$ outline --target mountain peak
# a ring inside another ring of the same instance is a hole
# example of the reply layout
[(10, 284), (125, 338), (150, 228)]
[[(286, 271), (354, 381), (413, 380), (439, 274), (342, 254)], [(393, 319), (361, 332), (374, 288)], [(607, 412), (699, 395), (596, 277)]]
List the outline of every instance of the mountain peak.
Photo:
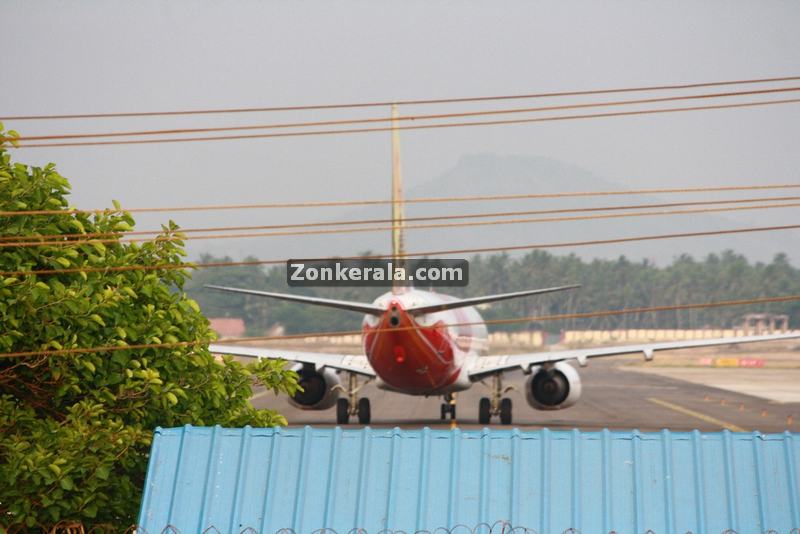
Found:
[(427, 195), (440, 190), (462, 190), (471, 194), (513, 194), (527, 192), (570, 192), (591, 189), (612, 189), (621, 187), (598, 177), (584, 168), (555, 159), (543, 156), (503, 155), (488, 153), (472, 153), (463, 155), (452, 168), (439, 177), (415, 188), (414, 193)]

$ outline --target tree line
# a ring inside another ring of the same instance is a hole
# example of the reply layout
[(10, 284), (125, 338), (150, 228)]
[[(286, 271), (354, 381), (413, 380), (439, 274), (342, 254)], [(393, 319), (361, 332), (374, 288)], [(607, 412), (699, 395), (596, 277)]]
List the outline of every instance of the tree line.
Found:
[[(748, 261), (746, 257), (733, 251), (711, 254), (699, 260), (687, 255), (678, 256), (670, 265), (658, 266), (648, 260), (632, 261), (623, 256), (613, 260), (597, 259), (587, 261), (575, 255), (556, 255), (541, 250), (523, 256), (497, 255), (476, 256), (470, 259), (470, 282), (467, 287), (439, 289), (445, 293), (463, 297), (577, 283), (582, 286), (575, 290), (496, 303), (480, 311), (485, 319), (499, 319), (696, 303), (800, 294), (800, 272), (790, 263), (786, 254), (778, 254), (768, 263)], [(205, 283), (287, 293), (285, 267), (244, 266), (240, 267), (198, 269), (186, 286), (187, 293), (199, 302), (207, 317), (243, 317), (250, 335), (257, 335), (276, 325), (282, 325), (287, 333), (359, 329), (361, 318), (359, 314), (256, 297), (225, 293), (202, 288)], [(743, 313), (788, 313), (791, 326), (800, 323), (800, 305), (799, 301), (741, 306), (644, 313), (538, 322), (532, 321), (491, 326), (495, 330), (522, 330), (539, 329), (555, 332), (565, 329), (672, 328), (724, 328), (740, 324)], [(298, 293), (323, 297), (369, 302), (386, 290), (379, 288), (349, 287), (345, 288), (297, 288)], [(204, 254), (198, 263), (232, 260)]]

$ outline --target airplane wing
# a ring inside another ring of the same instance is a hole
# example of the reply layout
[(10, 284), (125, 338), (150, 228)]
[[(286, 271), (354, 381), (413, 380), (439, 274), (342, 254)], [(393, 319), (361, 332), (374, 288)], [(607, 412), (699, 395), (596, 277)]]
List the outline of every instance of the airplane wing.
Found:
[[(318, 306), (324, 306), (378, 316), (386, 312), (384, 308), (372, 304), (341, 300), (247, 289), (206, 284), (204, 287), (211, 289), (228, 292), (258, 296)], [(467, 307), (504, 300), (568, 290), (580, 287), (579, 285), (568, 285), (547, 288), (530, 290), (453, 300), (430, 305), (426, 304), (409, 307), (406, 311), (413, 315), (419, 315), (438, 312), (451, 309)]]
[(738, 337), (637, 344), (618, 346), (608, 346), (560, 351), (528, 353), (524, 354), (484, 356), (474, 359), (468, 371), (470, 378), (475, 381), (492, 374), (503, 371), (518, 369), (528, 370), (533, 366), (569, 360), (577, 360), (582, 367), (589, 358), (641, 353), (649, 362), (657, 351), (696, 348), (722, 345), (737, 344), (800, 338), (800, 331), (782, 334)]
[(342, 300), (330, 299), (292, 294), (279, 293), (230, 287), (211, 285), (207, 283), (204, 287), (221, 291), (244, 294), (266, 297), (293, 302), (303, 303), (320, 306), (324, 306), (367, 314), (380, 316), (386, 311), (382, 308), (371, 304)]
[(413, 315), (419, 315), (438, 312), (456, 308), (460, 308), (528, 296), (532, 296), (578, 288), (581, 285), (567, 285), (562, 286), (530, 290), (468, 298), (454, 300), (430, 305), (422, 305), (410, 307), (405, 311)]
[(214, 354), (239, 356), (259, 359), (263, 358), (284, 360), (307, 364), (313, 364), (319, 369), (326, 367), (340, 371), (345, 371), (375, 378), (375, 372), (364, 355), (307, 352), (259, 347), (249, 347), (233, 345), (209, 344), (209, 350)]

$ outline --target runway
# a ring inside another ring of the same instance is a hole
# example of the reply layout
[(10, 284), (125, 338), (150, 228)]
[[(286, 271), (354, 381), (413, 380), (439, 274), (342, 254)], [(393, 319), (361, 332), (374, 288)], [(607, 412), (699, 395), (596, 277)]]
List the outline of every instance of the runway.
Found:
[[(718, 431), (726, 428), (732, 431), (758, 431), (765, 432), (800, 431), (800, 402), (781, 403), (733, 391), (626, 368), (626, 360), (593, 361), (588, 367), (579, 369), (583, 390), (581, 399), (574, 407), (553, 411), (537, 411), (527, 404), (523, 391), (525, 376), (520, 372), (506, 374), (504, 384), (516, 387), (508, 395), (513, 401), (513, 427), (528, 429), (537, 428), (595, 430), (606, 428), (613, 429), (652, 431), (668, 428), (674, 431)], [(433, 428), (449, 428), (450, 423), (439, 420), (441, 398), (414, 397), (378, 390), (368, 383), (360, 394), (371, 399), (372, 427), (390, 427), (413, 428), (425, 426)], [(272, 392), (256, 391), (252, 402), (256, 407), (276, 409), (288, 419), (290, 425), (335, 426), (335, 410), (309, 411), (293, 408), (284, 397), (276, 397)], [(457, 425), (461, 428), (482, 428), (477, 422), (479, 398), (489, 394), (489, 389), (478, 383), (469, 390), (458, 394), (457, 405)], [(491, 428), (505, 428), (494, 418)]]

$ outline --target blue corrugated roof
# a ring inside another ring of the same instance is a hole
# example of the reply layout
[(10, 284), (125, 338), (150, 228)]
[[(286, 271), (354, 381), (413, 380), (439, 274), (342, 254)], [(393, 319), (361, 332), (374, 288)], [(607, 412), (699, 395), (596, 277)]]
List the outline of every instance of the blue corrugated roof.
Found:
[(171, 525), (181, 533), (200, 532), (213, 525), (219, 532), (240, 532), (248, 527), (259, 533), (272, 533), (284, 527), (305, 534), (326, 526), (343, 534), (357, 526), (372, 534), (384, 529), (408, 531), (503, 521), (534, 529), (540, 534), (560, 533), (572, 527), (585, 534), (601, 532), (638, 533), (721, 533), (727, 529), (743, 534), (773, 530), (783, 534), (800, 527), (800, 434), (668, 432), (649, 433), (608, 431), (430, 430), (311, 428), (201, 428), (189, 426), (155, 431), (139, 523), (151, 534)]

